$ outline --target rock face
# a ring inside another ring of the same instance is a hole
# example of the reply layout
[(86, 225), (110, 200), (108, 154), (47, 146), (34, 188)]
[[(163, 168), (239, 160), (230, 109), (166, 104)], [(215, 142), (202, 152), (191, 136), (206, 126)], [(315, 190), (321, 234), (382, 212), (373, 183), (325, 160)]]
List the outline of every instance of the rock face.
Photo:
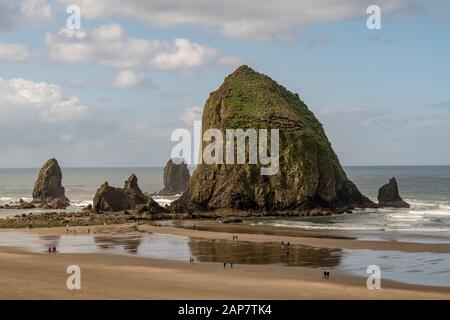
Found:
[(141, 190), (138, 185), (138, 180), (135, 174), (132, 174), (125, 182), (124, 189), (129, 196), (132, 203), (136, 204), (140, 204), (147, 203), (148, 199), (148, 198)]
[(44, 205), (51, 202), (57, 201), (60, 207), (58, 208), (62, 208), (69, 205), (70, 201), (65, 195), (65, 190), (62, 184), (62, 175), (61, 170), (58, 163), (56, 159), (49, 159), (40, 170), (37, 180), (35, 183), (32, 196), (33, 196), (33, 203), (40, 203)]
[[(280, 143), (279, 171), (274, 175), (260, 175), (260, 166), (248, 164), (199, 164), (190, 179), (187, 191), (172, 206), (175, 211), (205, 211), (227, 208), (263, 212), (302, 212), (314, 209), (330, 209), (375, 206), (370, 200), (361, 194), (355, 185), (348, 179), (337, 158), (326, 136), (321, 124), (296, 93), (292, 93), (268, 77), (255, 71), (247, 66), (241, 66), (235, 72), (228, 76), (218, 90), (211, 93), (204, 107), (202, 121), (202, 133), (211, 128), (218, 128), (224, 135), (224, 129), (279, 129)], [(210, 143), (203, 141), (203, 150)]]
[(408, 208), (411, 206), (403, 200), (400, 196), (396, 179), (394, 177), (390, 179), (388, 183), (382, 186), (379, 190), (378, 195), (378, 199), (379, 205), (387, 207), (404, 208)]
[(117, 188), (109, 186), (107, 181), (97, 190), (94, 198), (93, 205), (94, 209), (98, 212), (116, 212), (124, 210), (135, 210), (139, 206), (143, 206), (138, 209), (145, 209), (142, 211), (150, 211), (150, 209), (146, 210), (144, 206), (152, 209), (152, 212), (163, 212), (166, 210), (161, 207), (152, 199), (144, 194), (141, 190), (138, 185), (137, 177), (133, 173), (125, 183), (124, 188)]
[(164, 184), (164, 188), (158, 193), (161, 195), (170, 195), (179, 194), (185, 192), (188, 186), (188, 183), (190, 178), (190, 174), (186, 163), (175, 164), (171, 158), (167, 163), (164, 169), (164, 174), (163, 178)]

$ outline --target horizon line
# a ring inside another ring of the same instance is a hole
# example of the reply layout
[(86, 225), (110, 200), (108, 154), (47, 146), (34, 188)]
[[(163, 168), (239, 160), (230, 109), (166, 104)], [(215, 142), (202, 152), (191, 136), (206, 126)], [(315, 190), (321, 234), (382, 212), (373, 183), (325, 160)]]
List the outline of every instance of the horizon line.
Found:
[[(147, 166), (131, 165), (129, 166), (61, 166), (61, 168), (72, 169), (131, 169), (137, 169), (158, 168), (164, 168), (166, 165), (162, 165), (156, 166), (158, 165)], [(382, 164), (378, 165), (370, 164), (348, 164), (350, 165), (343, 164), (342, 167), (402, 167), (450, 167), (450, 164), (412, 164), (414, 165), (407, 164), (403, 165), (393, 164)], [(0, 170), (5, 169), (39, 169), (42, 167), (32, 167), (24, 166), (22, 167), (0, 167)], [(197, 165), (188, 164), (187, 167), (196, 167)]]

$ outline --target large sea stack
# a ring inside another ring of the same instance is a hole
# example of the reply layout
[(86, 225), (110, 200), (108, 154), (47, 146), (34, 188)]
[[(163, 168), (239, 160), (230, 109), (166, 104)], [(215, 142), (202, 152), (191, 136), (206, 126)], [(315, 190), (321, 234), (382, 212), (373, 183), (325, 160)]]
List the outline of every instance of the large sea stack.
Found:
[(126, 210), (134, 210), (138, 209), (143, 211), (156, 212), (165, 212), (166, 210), (157, 204), (152, 198), (145, 195), (138, 186), (138, 181), (136, 176), (133, 173), (125, 182), (124, 188), (118, 188), (109, 186), (108, 182), (105, 182), (97, 191), (94, 198), (93, 205), (94, 209), (98, 212), (116, 212)]
[[(337, 210), (345, 210), (351, 207), (365, 207), (374, 205), (370, 200), (361, 194), (357, 188), (347, 177), (325, 134), (321, 124), (297, 94), (292, 93), (268, 77), (244, 65), (228, 76), (218, 90), (211, 93), (204, 107), (202, 119), (202, 135), (207, 129), (216, 128), (224, 132), (225, 129), (279, 129), (280, 143), (280, 156), (278, 173), (274, 175), (261, 175), (260, 166), (248, 164), (216, 164), (212, 165), (202, 164), (198, 165), (190, 180), (187, 191), (173, 205), (174, 211), (206, 211), (220, 209), (231, 209), (246, 210), (263, 213), (311, 213), (312, 209)], [(203, 142), (203, 149), (210, 142)]]
[(70, 201), (65, 195), (65, 190), (62, 184), (62, 173), (59, 165), (56, 159), (49, 159), (40, 170), (38, 176), (37, 180), (35, 183), (32, 196), (33, 196), (33, 203), (39, 203), (43, 206), (50, 207), (56, 209), (65, 207), (69, 205)]
[(164, 188), (158, 193), (161, 195), (169, 195), (180, 194), (186, 191), (188, 184), (190, 176), (189, 170), (186, 163), (182, 162), (183, 163), (176, 164), (171, 158), (167, 163), (164, 169), (164, 177), (163, 175)]
[(382, 186), (379, 190), (378, 195), (378, 199), (379, 205), (386, 207), (403, 208), (408, 208), (411, 206), (403, 200), (400, 196), (396, 179), (393, 176), (388, 183)]

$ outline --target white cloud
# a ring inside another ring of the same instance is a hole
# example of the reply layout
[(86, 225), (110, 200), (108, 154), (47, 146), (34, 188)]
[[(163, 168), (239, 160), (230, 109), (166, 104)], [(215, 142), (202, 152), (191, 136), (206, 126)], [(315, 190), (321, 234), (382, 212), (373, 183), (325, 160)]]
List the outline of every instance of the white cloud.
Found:
[(188, 125), (192, 125), (194, 121), (197, 121), (201, 119), (202, 111), (201, 107), (195, 106), (185, 109), (185, 110), (182, 115), (181, 120), (187, 124)]
[(67, 97), (59, 86), (42, 82), (39, 83), (24, 79), (17, 79), (5, 80), (0, 78), (0, 123), (4, 124), (10, 121), (18, 122), (27, 119), (35, 122), (50, 123), (68, 123), (84, 118), (89, 110), (88, 106), (81, 103), (77, 97), (73, 96)]
[(237, 60), (219, 54), (215, 49), (194, 43), (187, 39), (177, 38), (173, 43), (165, 42), (155, 39), (150, 40), (131, 37), (118, 23), (99, 26), (90, 33), (83, 30), (72, 30), (62, 29), (56, 34), (47, 34), (46, 41), (51, 59), (67, 62), (94, 62), (104, 66), (122, 70), (129, 70), (139, 68), (153, 68), (169, 70), (187, 70), (213, 64), (220, 65), (233, 63)]
[(23, 61), (29, 57), (29, 53), (27, 48), (24, 46), (20, 44), (10, 43), (0, 43), (0, 60), (17, 61)]
[(8, 3), (0, 3), (0, 30), (10, 30), (27, 26), (40, 26), (49, 23), (53, 17), (51, 5), (45, 0), (26, 0), (19, 3), (15, 3), (11, 1)]
[[(373, 3), (373, 0), (280, 0), (249, 0), (241, 1), (237, 4), (235, 0), (212, 1), (208, 0), (176, 0), (172, 1), (162, 0), (137, 0), (127, 1), (126, 6), (119, 0), (58, 0), (64, 4), (77, 4), (82, 8), (83, 16), (89, 19), (101, 19), (115, 17), (144, 22), (149, 25), (159, 27), (199, 26), (203, 29), (216, 31), (226, 37), (256, 40), (266, 40), (275, 39), (288, 40), (293, 38), (299, 28), (309, 23), (324, 21), (333, 21), (360, 17), (364, 24), (366, 16), (366, 8)], [(376, 2), (381, 8), (383, 14), (406, 12), (425, 9), (431, 11), (431, 4), (414, 0), (380, 0)]]
[(113, 87), (120, 88), (131, 88), (140, 86), (144, 84), (145, 80), (145, 79), (144, 75), (135, 73), (134, 71), (130, 70), (122, 70), (124, 71), (119, 71), (119, 72), (116, 77), (112, 82), (111, 84)]
[(28, 25), (40, 25), (48, 23), (52, 20), (52, 10), (50, 4), (45, 0), (27, 0), (22, 3), (20, 9), (21, 15)]

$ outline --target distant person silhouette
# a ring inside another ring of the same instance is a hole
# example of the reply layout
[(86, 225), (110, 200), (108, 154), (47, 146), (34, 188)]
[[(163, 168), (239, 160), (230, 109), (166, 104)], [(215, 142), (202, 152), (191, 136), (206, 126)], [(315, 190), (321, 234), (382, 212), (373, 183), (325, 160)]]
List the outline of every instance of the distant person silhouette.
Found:
[(56, 250), (57, 252), (56, 247), (55, 245), (53, 248), (53, 253), (57, 254), (56, 253)]

